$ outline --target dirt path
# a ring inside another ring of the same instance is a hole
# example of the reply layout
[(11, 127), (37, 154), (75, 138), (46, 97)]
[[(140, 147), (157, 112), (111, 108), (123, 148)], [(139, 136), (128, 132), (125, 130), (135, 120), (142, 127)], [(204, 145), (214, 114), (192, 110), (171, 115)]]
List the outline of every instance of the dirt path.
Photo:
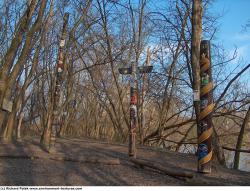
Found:
[[(71, 139), (57, 139), (56, 153), (50, 154), (43, 151), (39, 146), (38, 139), (29, 139), (21, 143), (9, 144), (0, 143), (0, 155), (7, 153), (18, 156), (26, 154), (47, 157), (52, 155), (59, 156), (92, 157), (107, 159), (120, 158), (121, 165), (110, 165), (83, 163), (62, 161), (57, 161), (45, 159), (22, 159), (0, 158), (0, 185), (59, 185), (148, 185), (235, 185), (250, 185), (250, 173), (234, 170), (227, 169), (214, 164), (213, 167), (213, 173), (209, 175), (196, 174), (194, 178), (186, 181), (179, 179), (145, 168), (143, 169), (136, 166), (132, 163), (128, 161), (127, 152), (127, 146), (123, 145), (102, 143), (91, 140)], [(145, 147), (139, 147), (137, 157), (158, 163), (169, 168), (188, 171), (195, 173), (196, 167), (196, 157), (192, 155), (156, 150)]]

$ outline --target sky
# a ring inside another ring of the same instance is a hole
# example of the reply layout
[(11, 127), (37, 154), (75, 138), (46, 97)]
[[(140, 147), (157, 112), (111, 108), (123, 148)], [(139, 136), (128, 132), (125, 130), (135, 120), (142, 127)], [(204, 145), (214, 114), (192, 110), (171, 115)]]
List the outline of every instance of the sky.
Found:
[[(233, 55), (235, 49), (237, 46), (237, 59), (232, 62), (229, 66), (229, 70), (233, 71), (232, 70), (235, 66), (239, 64), (242, 66), (246, 66), (246, 64), (250, 63), (250, 27), (248, 31), (244, 30), (244, 26), (245, 26), (248, 20), (250, 20), (250, 0), (215, 0), (210, 10), (214, 13), (223, 15), (219, 19), (218, 24), (219, 22), (219, 31), (217, 32), (215, 41), (223, 45), (223, 46), (229, 55)], [(246, 87), (250, 88), (250, 69), (248, 69), (241, 77), (245, 83)]]
[(250, 0), (215, 0), (215, 1), (211, 9), (211, 11), (224, 15), (219, 19), (220, 28), (216, 36), (216, 41), (221, 42), (228, 51), (232, 53), (236, 46), (238, 50), (238, 55), (243, 58), (245, 62), (250, 63), (250, 29), (247, 31), (243, 31), (243, 27), (247, 22), (250, 18)]

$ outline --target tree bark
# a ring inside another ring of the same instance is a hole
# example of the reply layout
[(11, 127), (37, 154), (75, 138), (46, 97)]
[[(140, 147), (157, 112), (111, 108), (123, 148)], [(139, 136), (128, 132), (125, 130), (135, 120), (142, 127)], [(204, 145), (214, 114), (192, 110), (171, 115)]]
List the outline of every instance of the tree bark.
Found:
[(19, 117), (17, 129), (17, 136), (16, 134), (17, 141), (20, 141), (21, 139), (21, 128), (22, 122), (24, 115), (24, 114), (25, 113), (21, 112)]
[[(191, 53), (191, 66), (192, 70), (193, 84), (192, 83), (193, 90), (198, 90), (199, 93), (200, 87), (200, 67), (199, 63), (200, 53), (200, 47), (202, 28), (202, 9), (200, 0), (193, 0), (192, 21), (192, 34)], [(197, 118), (198, 117), (199, 111), (199, 106), (198, 102), (194, 102), (195, 110)]]
[[(18, 92), (18, 90), (17, 89), (16, 95), (14, 99), (12, 110), (8, 116), (6, 125), (3, 129), (3, 133), (2, 137), (4, 141), (12, 141), (13, 135), (13, 131), (16, 126), (16, 124), (12, 122), (16, 121), (16, 113), (19, 111), (25, 96), (25, 92), (32, 80), (33, 74), (38, 65), (40, 49), (42, 47), (38, 46), (34, 55), (34, 57), (32, 61), (32, 67), (28, 75), (25, 80), (23, 85)], [(18, 81), (17, 83), (19, 83)]]
[[(3, 81), (4, 85), (4, 86), (0, 91), (0, 106), (2, 109), (2, 105), (5, 93), (10, 87), (7, 85), (8, 79), (9, 71), (12, 66), (16, 56), (16, 54), (22, 42), (23, 37), (27, 31), (30, 23), (37, 4), (37, 0), (33, 0), (29, 5), (20, 20), (19, 19), (18, 28), (16, 34), (12, 40), (10, 46), (7, 51), (4, 57), (1, 61), (2, 66), (0, 70), (0, 81)], [(0, 131), (1, 129), (7, 113), (6, 111), (1, 110), (0, 113)]]
[(247, 113), (245, 117), (242, 125), (240, 131), (237, 142), (236, 147), (236, 149), (234, 159), (234, 164), (233, 168), (236, 169), (240, 168), (239, 167), (240, 159), (240, 152), (239, 150), (241, 149), (244, 137), (244, 133), (246, 128), (249, 126), (250, 118), (250, 105), (247, 112)]
[(51, 148), (55, 146), (55, 142), (57, 131), (58, 126), (60, 126), (60, 115), (61, 117), (60, 110), (61, 103), (60, 103), (62, 87), (61, 88), (63, 81), (63, 75), (65, 75), (64, 69), (65, 65), (64, 51), (67, 28), (69, 17), (69, 13), (65, 13), (64, 15), (63, 22), (63, 26), (62, 31), (59, 48), (57, 65), (56, 66), (56, 79), (55, 86), (53, 94), (52, 107), (52, 120), (51, 127), (47, 127), (50, 128), (51, 128), (50, 145), (50, 149)]
[[(194, 91), (200, 92), (200, 67), (199, 63), (200, 53), (200, 45), (202, 29), (202, 12), (201, 1), (199, 0), (193, 0), (192, 17), (192, 33), (191, 52), (191, 63), (193, 82), (192, 87)], [(199, 106), (199, 102), (194, 101), (194, 107), (196, 115), (196, 120), (197, 124), (199, 123), (198, 118), (199, 120), (199, 114), (200, 110)]]
[(215, 129), (214, 127), (214, 129), (212, 138), (212, 142), (214, 154), (216, 157), (219, 163), (223, 166), (227, 165), (226, 164), (224, 152), (222, 146), (221, 146), (219, 138), (217, 133)]
[[(22, 69), (31, 51), (31, 49), (35, 42), (32, 41), (34, 38), (35, 33), (39, 31), (41, 29), (42, 25), (42, 20), (45, 10), (47, 1), (46, 0), (42, 0), (40, 6), (37, 18), (36, 20), (30, 29), (27, 33), (24, 45), (22, 49), (21, 54), (13, 68), (11, 72), (9, 72), (6, 68), (10, 67), (10, 66), (14, 62), (6, 63), (5, 63), (3, 68), (1, 71), (1, 79), (5, 80), (6, 86), (0, 93), (0, 105), (2, 106), (4, 99), (8, 100), (9, 101), (11, 96), (12, 88), (14, 87), (16, 80)], [(3, 110), (0, 110), (0, 128), (2, 125), (3, 120), (6, 116), (7, 111)], [(13, 57), (12, 59), (16, 58), (12, 56)], [(19, 46), (15, 47), (18, 48)], [(13, 50), (16, 51), (18, 50)], [(11, 54), (13, 53), (12, 51)]]

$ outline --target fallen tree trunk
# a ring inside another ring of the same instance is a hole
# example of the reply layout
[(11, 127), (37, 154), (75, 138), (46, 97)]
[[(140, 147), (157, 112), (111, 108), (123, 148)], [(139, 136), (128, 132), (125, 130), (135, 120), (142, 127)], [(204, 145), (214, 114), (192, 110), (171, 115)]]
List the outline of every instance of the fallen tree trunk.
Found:
[(120, 165), (120, 160), (118, 159), (106, 159), (94, 158), (90, 157), (92, 158), (85, 157), (87, 158), (79, 158), (63, 157), (49, 157), (49, 159), (59, 161), (68, 161), (72, 162), (89, 163), (97, 164), (114, 165)]
[(166, 168), (158, 164), (156, 164), (146, 161), (139, 159), (137, 159), (131, 158), (130, 161), (137, 165), (141, 166), (139, 167), (143, 167), (143, 166), (151, 168), (162, 172), (170, 176), (177, 177), (193, 178), (194, 177), (194, 173), (182, 171), (175, 170)]
[(237, 149), (224, 146), (222, 148), (226, 150), (233, 151), (242, 152), (246, 153), (250, 153), (250, 150), (241, 149)]
[(0, 158), (4, 158), (21, 159), (32, 159), (30, 160), (39, 159), (46, 159), (58, 161), (67, 161), (71, 162), (88, 163), (98, 164), (111, 165), (120, 165), (120, 160), (118, 159), (103, 159), (91, 157), (83, 157), (77, 158), (65, 156), (40, 156), (36, 155), (20, 154), (16, 155), (10, 154), (0, 154)]

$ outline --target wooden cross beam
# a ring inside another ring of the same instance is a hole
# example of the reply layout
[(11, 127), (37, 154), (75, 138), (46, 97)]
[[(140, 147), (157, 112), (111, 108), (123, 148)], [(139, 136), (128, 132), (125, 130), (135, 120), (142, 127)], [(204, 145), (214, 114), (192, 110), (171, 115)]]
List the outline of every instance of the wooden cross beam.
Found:
[[(139, 73), (151, 73), (151, 72), (153, 68), (153, 66), (141, 66), (137, 67), (138, 74)], [(129, 68), (120, 68), (118, 69), (119, 73), (124, 75), (128, 74), (132, 74), (132, 67), (127, 67)]]

